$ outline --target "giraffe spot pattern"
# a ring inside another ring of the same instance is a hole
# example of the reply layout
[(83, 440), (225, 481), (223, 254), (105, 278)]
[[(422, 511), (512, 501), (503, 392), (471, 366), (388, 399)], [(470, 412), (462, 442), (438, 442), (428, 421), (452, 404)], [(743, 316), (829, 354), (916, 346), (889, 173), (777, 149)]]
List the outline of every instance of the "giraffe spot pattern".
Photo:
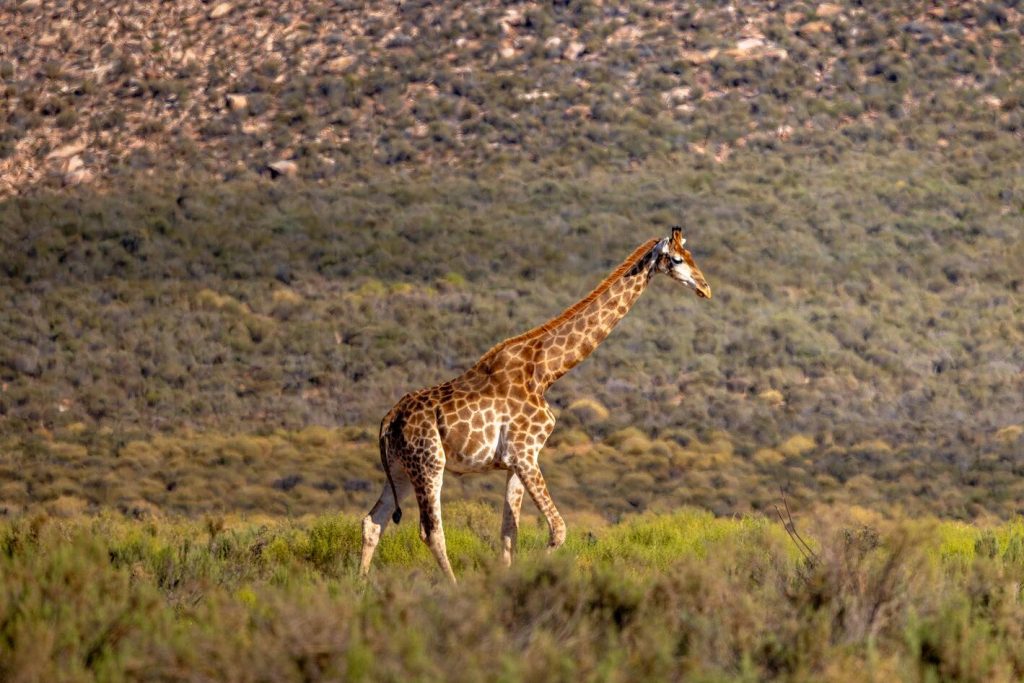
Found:
[[(555, 318), (534, 329), (499, 344), (486, 353), (473, 367), (452, 381), (405, 395), (384, 418), (381, 426), (382, 462), (392, 477), (393, 490), (387, 488), (363, 522), (364, 543), (360, 571), (366, 571), (384, 525), (405, 491), (413, 490), (420, 510), (420, 534), (449, 578), (455, 580), (445, 549), (441, 518), (440, 493), (445, 470), (458, 474), (498, 468), (509, 471), (502, 525), (503, 551), (508, 562), (518, 528), (519, 506), (527, 493), (548, 520), (551, 547), (557, 547), (565, 540), (565, 525), (552, 500), (539, 466), (539, 454), (555, 426), (555, 418), (543, 396), (549, 386), (585, 358), (606, 338), (643, 292), (655, 272), (669, 273), (668, 240), (654, 239), (639, 247), (589, 294)], [(691, 255), (682, 247), (681, 232), (673, 229), (671, 249), (685, 259), (700, 282), (706, 284)], [(385, 440), (384, 434), (393, 432), (393, 424), (400, 438)]]

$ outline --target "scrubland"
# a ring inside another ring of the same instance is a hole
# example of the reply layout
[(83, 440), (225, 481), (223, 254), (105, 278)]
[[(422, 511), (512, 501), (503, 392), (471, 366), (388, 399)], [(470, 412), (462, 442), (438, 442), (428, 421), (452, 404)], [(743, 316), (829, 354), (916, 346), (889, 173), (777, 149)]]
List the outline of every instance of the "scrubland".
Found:
[[(432, 3), (258, 2), (74, 3), (27, 0), (0, 8), (10, 39), (0, 50), (0, 680), (42, 680), (1021, 680), (1024, 676), (1021, 579), (1024, 574), (1024, 315), (1022, 15), (1016, 3), (552, 3)], [(545, 530), (527, 501), (518, 561), (510, 571), (496, 565), (502, 474), (445, 481), (446, 536), (460, 586), (445, 585), (411, 523), (387, 531), (369, 582), (354, 577), (360, 519), (384, 486), (376, 446), (378, 420), (403, 393), (456, 376), (494, 344), (549, 319), (581, 297), (638, 244), (679, 224), (715, 295), (709, 302), (659, 279), (603, 345), (548, 393), (560, 421), (540, 461), (554, 499), (571, 524), (567, 547), (545, 555)], [(801, 553), (774, 512), (784, 492), (811, 552)]]
[(499, 516), (490, 506), (450, 505), (446, 532), (459, 586), (447, 586), (412, 524), (386, 535), (367, 583), (354, 576), (360, 542), (356, 517), (327, 514), (282, 520), (239, 517), (140, 522), (109, 515), (60, 521), (38, 516), (0, 523), (0, 672), (6, 680), (368, 680), (698, 680), (915, 681), (926, 680), (1011, 681), (1024, 675), (1020, 583), (1024, 575), (1024, 527), (1018, 522), (981, 528), (931, 519), (885, 521), (862, 509), (840, 510), (796, 522), (816, 553), (809, 560), (797, 552), (780, 525), (761, 517), (721, 518), (688, 507), (665, 515), (644, 514), (611, 526), (598, 520), (577, 520), (564, 549), (546, 554), (544, 530), (535, 524), (524, 527), (520, 554), (511, 571), (496, 565)]

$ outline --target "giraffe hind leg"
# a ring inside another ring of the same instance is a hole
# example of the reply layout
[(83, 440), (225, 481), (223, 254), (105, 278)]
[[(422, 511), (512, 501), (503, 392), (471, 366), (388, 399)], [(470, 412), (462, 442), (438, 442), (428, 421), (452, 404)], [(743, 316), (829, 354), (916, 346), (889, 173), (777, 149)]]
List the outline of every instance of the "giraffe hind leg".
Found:
[(420, 481), (414, 482), (414, 486), (420, 510), (421, 521), (420, 530), (421, 539), (427, 544), (443, 572), (452, 583), (456, 583), (456, 579), (447, 554), (441, 514), (441, 488), (444, 470), (442, 460), (442, 466), (438, 468), (429, 470)]
[(389, 482), (385, 483), (384, 488), (378, 500), (362, 522), (362, 549), (360, 565), (360, 575), (365, 577), (368, 573), (373, 556), (382, 534), (394, 512), (403, 498), (407, 495), (412, 487), (409, 478), (399, 463), (393, 461), (389, 469), (393, 485)]

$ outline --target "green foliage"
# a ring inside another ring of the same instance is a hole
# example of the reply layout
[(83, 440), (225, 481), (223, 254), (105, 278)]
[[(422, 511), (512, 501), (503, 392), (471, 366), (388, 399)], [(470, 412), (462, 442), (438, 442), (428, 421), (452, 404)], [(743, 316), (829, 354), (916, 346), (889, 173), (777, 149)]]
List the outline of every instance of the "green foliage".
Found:
[[(4, 246), (0, 267), (11, 303), (0, 322), (0, 414), (7, 443), (0, 460), (26, 487), (3, 499), (13, 509), (65, 495), (68, 505), (135, 506), (137, 500), (174, 510), (261, 509), (271, 513), (366, 505), (379, 481), (373, 439), (377, 420), (401, 394), (457, 375), (495, 343), (550, 318), (581, 296), (638, 243), (681, 219), (717, 297), (705, 303), (659, 279), (606, 343), (549, 393), (564, 423), (551, 441), (569, 452), (634, 426), (637, 439), (607, 441), (623, 457), (602, 459), (624, 470), (682, 429), (711, 444), (717, 432), (730, 449), (700, 456), (730, 469), (704, 479), (680, 465), (696, 458), (666, 447), (663, 470), (635, 483), (630, 504), (599, 482), (583, 487), (587, 501), (600, 489), (604, 515), (651, 506), (667, 491), (722, 513), (760, 508), (782, 475), (799, 495), (852, 499), (854, 474), (872, 477), (882, 500), (969, 519), (984, 510), (1007, 517), (1018, 512), (1013, 426), (1020, 425), (1024, 331), (1015, 320), (1023, 259), (1013, 222), (1020, 211), (1019, 159), (981, 143), (969, 154), (845, 154), (834, 163), (737, 152), (728, 164), (649, 165), (627, 174), (583, 170), (554, 180), (537, 167), (519, 166), (481, 175), (381, 176), (342, 189), (246, 180), (217, 184), (156, 177), (101, 196), (80, 192), (13, 200), (0, 205)], [(299, 436), (309, 424), (365, 429), (367, 441), (341, 451), (344, 476), (332, 473), (323, 443)], [(103, 471), (121, 457), (134, 464), (124, 482), (146, 471), (149, 484), (126, 487)], [(73, 461), (93, 474), (70, 484), (50, 466)], [(753, 460), (757, 451), (778, 446), (786, 461)], [(207, 490), (188, 499), (189, 469)], [(810, 448), (783, 445), (797, 433), (814, 443)], [(892, 449), (884, 454), (857, 445), (880, 440)], [(918, 495), (921, 486), (943, 487), (944, 496)], [(735, 477), (739, 489), (727, 490), (714, 476)], [(579, 408), (583, 396), (601, 410)]]
[[(693, 509), (571, 531), (566, 547), (551, 556), (543, 550), (543, 534), (528, 527), (513, 569), (496, 564), (499, 515), (494, 508), (461, 505), (447, 519), (448, 545), (460, 577), (459, 587), (448, 587), (410, 524), (386, 532), (368, 583), (354, 576), (360, 544), (355, 517), (324, 516), (301, 521), (247, 520), (136, 522), (108, 516), (56, 520), (41, 516), (0, 523), (0, 674), (7, 680), (186, 678), (305, 680), (310, 678), (478, 680), (499, 673), (506, 680), (679, 679), (830, 680), (958, 678), (977, 681), (1018, 678), (1024, 669), (1020, 638), (1023, 523), (978, 527), (925, 520), (886, 522), (867, 527), (842, 510), (822, 510), (804, 531), (816, 552), (812, 562), (796, 551), (780, 526), (757, 516), (727, 520)], [(493, 529), (488, 541), (481, 541), (480, 525)], [(418, 549), (396, 552), (411, 539)]]

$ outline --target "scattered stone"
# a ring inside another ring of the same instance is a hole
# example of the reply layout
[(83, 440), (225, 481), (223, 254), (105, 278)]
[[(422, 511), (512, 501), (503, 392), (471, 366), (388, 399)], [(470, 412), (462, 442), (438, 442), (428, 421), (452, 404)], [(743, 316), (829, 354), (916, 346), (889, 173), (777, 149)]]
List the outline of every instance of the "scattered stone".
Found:
[(94, 174), (86, 168), (79, 168), (64, 175), (63, 182), (64, 186), (75, 186), (92, 182), (95, 178)]
[(680, 57), (692, 65), (700, 65), (708, 62), (716, 58), (721, 51), (717, 48), (713, 48), (705, 51), (695, 50), (683, 50)]
[(51, 33), (42, 35), (37, 41), (37, 45), (41, 47), (51, 47), (57, 45), (59, 41), (59, 35), (55, 33)]
[(505, 59), (509, 59), (515, 56), (516, 51), (514, 45), (511, 41), (503, 41), (498, 51), (500, 56)]
[(577, 59), (586, 49), (584, 44), (578, 41), (570, 41), (563, 52), (562, 55), (564, 59), (572, 61)]
[(784, 15), (784, 22), (787, 27), (790, 28), (800, 23), (804, 18), (804, 14), (800, 12), (786, 12)]
[(24, 11), (34, 10), (40, 8), (42, 4), (41, 0), (25, 0), (19, 7)]
[(552, 98), (552, 93), (546, 91), (536, 90), (521, 94), (518, 98), (523, 101), (533, 101)]
[(819, 21), (810, 21), (800, 27), (799, 33), (803, 35), (814, 35), (822, 33), (829, 33), (833, 30), (831, 26), (828, 22), (817, 20)]
[(776, 46), (760, 37), (748, 37), (738, 41), (735, 47), (725, 51), (726, 55), (740, 61), (746, 61), (770, 58), (784, 58), (788, 57), (788, 53), (783, 49)]
[(213, 20), (219, 19), (227, 15), (234, 9), (230, 2), (221, 2), (214, 7), (209, 13), (208, 17)]
[(413, 138), (418, 139), (426, 138), (429, 133), (429, 128), (424, 122), (418, 122), (414, 125), (405, 129), (406, 134)]
[(341, 74), (347, 72), (351, 66), (355, 63), (355, 57), (350, 55), (343, 55), (331, 59), (324, 63), (323, 68), (324, 72), (332, 74)]
[(84, 164), (80, 156), (76, 155), (68, 160), (65, 170), (66, 173), (70, 173), (79, 169), (79, 168), (83, 168)]
[(286, 160), (279, 160), (269, 164), (268, 167), (272, 177), (289, 176), (289, 177), (297, 175), (298, 171), (298, 166), (294, 161)]
[(673, 88), (661, 94), (661, 99), (666, 106), (674, 106), (682, 103), (688, 100), (693, 90), (689, 87), (682, 86)]
[(815, 13), (818, 17), (825, 18), (829, 18), (834, 17), (842, 13), (843, 9), (840, 5), (829, 3), (822, 3), (816, 8)]
[(240, 94), (226, 94), (226, 103), (229, 109), (233, 111), (245, 111), (248, 107), (248, 101), (247, 96)]
[(639, 40), (643, 34), (640, 28), (632, 24), (628, 24), (622, 26), (614, 31), (607, 39), (608, 44), (613, 45), (621, 45), (633, 43)]
[(585, 104), (577, 104), (569, 107), (564, 111), (564, 116), (568, 118), (590, 119), (592, 112), (591, 107)]
[(521, 26), (524, 22), (524, 16), (521, 10), (516, 8), (509, 8), (499, 22), (502, 26), (503, 32), (508, 32), (512, 26)]
[(67, 144), (52, 151), (47, 155), (47, 159), (66, 159), (76, 155), (85, 150), (86, 146), (84, 141), (80, 140), (73, 143)]

